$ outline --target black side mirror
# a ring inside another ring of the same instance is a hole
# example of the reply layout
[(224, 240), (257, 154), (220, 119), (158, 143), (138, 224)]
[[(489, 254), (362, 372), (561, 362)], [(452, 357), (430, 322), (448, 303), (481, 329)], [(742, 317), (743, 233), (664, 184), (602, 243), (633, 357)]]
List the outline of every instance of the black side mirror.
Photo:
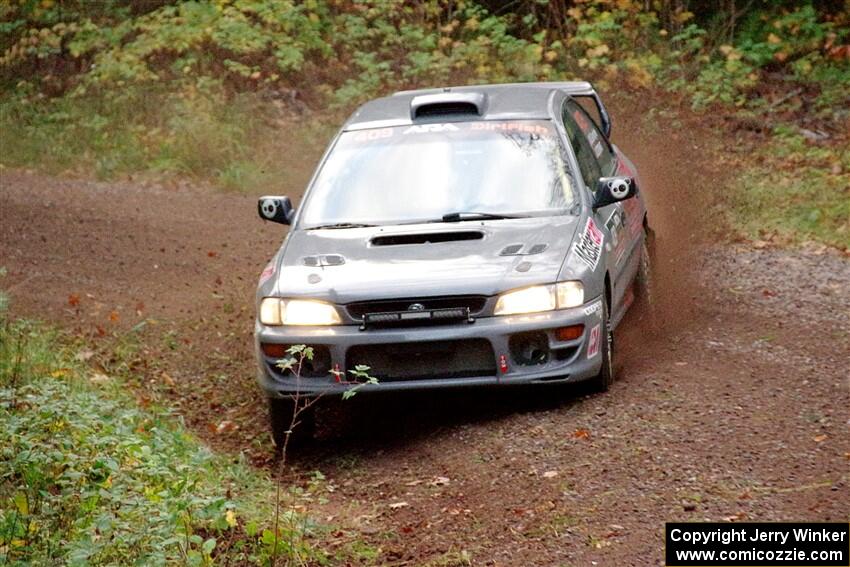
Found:
[(593, 206), (594, 209), (631, 198), (637, 193), (637, 189), (635, 181), (632, 177), (622, 176), (617, 176), (613, 177), (601, 177), (597, 183), (597, 188)]
[(258, 204), (258, 212), (261, 219), (287, 225), (291, 224), (295, 214), (295, 210), (289, 197), (285, 196), (264, 196), (259, 199)]

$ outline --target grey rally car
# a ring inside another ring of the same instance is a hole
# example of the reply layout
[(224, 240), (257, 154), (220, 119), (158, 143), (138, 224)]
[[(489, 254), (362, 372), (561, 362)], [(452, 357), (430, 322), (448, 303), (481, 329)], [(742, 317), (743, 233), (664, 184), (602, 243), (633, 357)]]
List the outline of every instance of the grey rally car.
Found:
[[(588, 82), (562, 82), (471, 86), (401, 92), (366, 103), (349, 118), (324, 155), (297, 211), (286, 196), (267, 196), (258, 200), (260, 218), (292, 226), (280, 249), (263, 272), (258, 286), (255, 336), (259, 383), (271, 401), (273, 425), (284, 400), (297, 390), (304, 395), (340, 393), (349, 388), (350, 370), (365, 364), (379, 383), (364, 385), (362, 391), (488, 386), (589, 380), (602, 391), (613, 382), (613, 332), (634, 299), (650, 302), (650, 232), (636, 168), (609, 140), (611, 121), (601, 99)], [(312, 346), (315, 355), (296, 376), (275, 366), (289, 345)]]

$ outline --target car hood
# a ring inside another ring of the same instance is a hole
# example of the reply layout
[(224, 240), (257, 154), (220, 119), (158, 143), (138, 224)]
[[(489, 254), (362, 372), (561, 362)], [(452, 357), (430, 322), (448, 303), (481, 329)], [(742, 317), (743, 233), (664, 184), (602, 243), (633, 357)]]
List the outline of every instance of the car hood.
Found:
[(289, 234), (279, 267), (275, 293), (280, 296), (298, 297), (307, 296), (344, 304), (354, 301), (463, 294), (493, 295), (513, 288), (556, 281), (577, 226), (577, 217), (573, 216), (550, 217), (342, 229), (296, 230)]

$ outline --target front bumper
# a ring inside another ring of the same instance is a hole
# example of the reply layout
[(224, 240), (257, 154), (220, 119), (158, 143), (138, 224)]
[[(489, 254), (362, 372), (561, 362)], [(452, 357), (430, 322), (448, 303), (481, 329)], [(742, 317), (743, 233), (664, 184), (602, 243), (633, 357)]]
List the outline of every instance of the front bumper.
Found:
[[(601, 357), (597, 353), (587, 354), (591, 331), (602, 323), (601, 298), (597, 298), (579, 307), (536, 314), (488, 317), (479, 318), (472, 323), (460, 323), (440, 326), (360, 330), (358, 325), (319, 327), (270, 327), (255, 323), (255, 348), (258, 365), (258, 383), (269, 397), (285, 397), (297, 392), (301, 395), (341, 394), (353, 386), (341, 381), (331, 372), (314, 376), (297, 376), (282, 372), (276, 366), (277, 358), (266, 356), (261, 349), (261, 343), (320, 347), (330, 368), (337, 369), (350, 379), (351, 354), (355, 348), (386, 346), (386, 355), (390, 356), (400, 346), (415, 348), (417, 344), (449, 344), (453, 341), (485, 340), (492, 349), (493, 364), (479, 375), (450, 376), (430, 375), (406, 379), (393, 377), (375, 384), (362, 384), (357, 392), (429, 389), (580, 381), (597, 375), (601, 366)], [(524, 363), (512, 350), (519, 338), (532, 334), (540, 338), (548, 348), (546, 361), (537, 363)], [(582, 324), (585, 330), (577, 339), (562, 341), (557, 338), (556, 329)]]

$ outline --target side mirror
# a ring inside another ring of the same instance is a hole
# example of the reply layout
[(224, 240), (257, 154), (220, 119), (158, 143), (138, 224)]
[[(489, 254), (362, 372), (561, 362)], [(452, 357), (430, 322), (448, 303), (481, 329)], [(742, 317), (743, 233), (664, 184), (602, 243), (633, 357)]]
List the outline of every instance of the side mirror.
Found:
[(295, 210), (289, 197), (285, 196), (264, 196), (259, 199), (258, 204), (258, 212), (261, 219), (287, 225), (291, 224), (295, 214)]
[(600, 178), (597, 184), (596, 194), (593, 206), (594, 210), (611, 204), (631, 198), (637, 193), (637, 189), (635, 181), (632, 177), (622, 176), (604, 177)]

